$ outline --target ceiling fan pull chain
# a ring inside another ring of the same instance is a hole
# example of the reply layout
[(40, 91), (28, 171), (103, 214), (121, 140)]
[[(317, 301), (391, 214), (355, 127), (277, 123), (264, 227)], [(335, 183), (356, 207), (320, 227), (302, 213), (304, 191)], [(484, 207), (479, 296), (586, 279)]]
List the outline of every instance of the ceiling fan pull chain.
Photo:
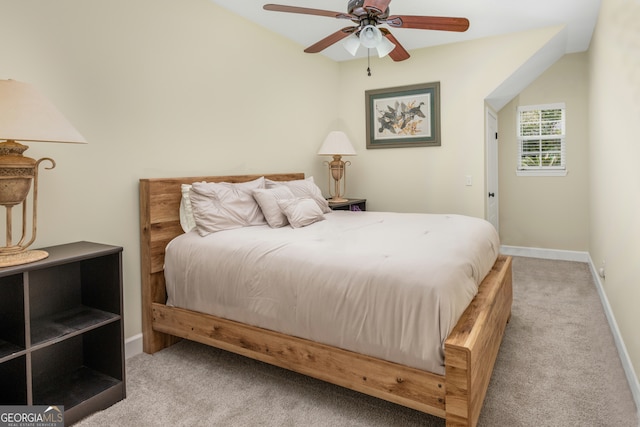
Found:
[(371, 77), (370, 62), (370, 49), (367, 49), (368, 63), (367, 72), (369, 77), (370, 75)]

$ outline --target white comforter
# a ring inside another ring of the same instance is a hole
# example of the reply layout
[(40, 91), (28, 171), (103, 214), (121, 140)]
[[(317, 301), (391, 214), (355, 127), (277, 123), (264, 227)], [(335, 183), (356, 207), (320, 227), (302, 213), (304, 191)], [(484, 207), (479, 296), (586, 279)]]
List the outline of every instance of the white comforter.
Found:
[(326, 220), (302, 228), (257, 226), (218, 232), (202, 238), (194, 231), (175, 238), (166, 249), (165, 272), (169, 305), (186, 308), (316, 341), (440, 374), (444, 373), (444, 341), (476, 293), (478, 286), (494, 264), (499, 251), (499, 238), (493, 226), (481, 219), (456, 215), (411, 214), (337, 211), (326, 215)]

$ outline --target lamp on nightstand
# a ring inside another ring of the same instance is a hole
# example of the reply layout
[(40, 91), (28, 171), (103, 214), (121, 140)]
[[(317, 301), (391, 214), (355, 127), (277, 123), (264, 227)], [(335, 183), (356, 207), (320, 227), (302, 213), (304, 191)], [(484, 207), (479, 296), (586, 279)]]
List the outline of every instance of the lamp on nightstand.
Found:
[[(38, 174), (38, 166), (44, 161), (50, 162), (50, 170), (56, 166), (52, 158), (42, 158), (37, 161), (22, 154), (28, 147), (16, 141), (79, 143), (86, 143), (85, 139), (78, 132), (48, 100), (28, 84), (12, 80), (0, 80), (0, 142), (0, 170), (0, 204), (6, 208), (6, 237), (5, 246), (0, 248), (0, 267), (4, 267), (29, 263), (46, 258), (49, 253), (39, 250), (26, 250), (36, 239)], [(17, 244), (13, 244), (13, 222), (12, 211), (13, 207), (22, 204), (21, 237)], [(33, 189), (31, 219), (27, 203), (27, 198), (33, 180)], [(31, 235), (29, 239), (26, 227), (31, 222)]]
[[(328, 135), (319, 150), (317, 154), (323, 156), (333, 156), (333, 161), (329, 162), (324, 162), (329, 168), (329, 186), (331, 198), (327, 200), (331, 203), (348, 201), (343, 196), (346, 191), (346, 166), (351, 164), (351, 161), (344, 162), (340, 157), (347, 156), (356, 155), (356, 152), (346, 134), (341, 131), (331, 131)], [(331, 179), (333, 179), (333, 191), (331, 191)]]

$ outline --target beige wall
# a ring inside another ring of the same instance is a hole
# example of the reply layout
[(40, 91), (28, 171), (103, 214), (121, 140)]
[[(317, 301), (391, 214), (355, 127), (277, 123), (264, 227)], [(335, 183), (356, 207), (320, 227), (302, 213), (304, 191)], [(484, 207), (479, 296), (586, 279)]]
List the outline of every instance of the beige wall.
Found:
[[(564, 250), (587, 251), (589, 247), (588, 160), (588, 65), (586, 52), (564, 56), (509, 103), (499, 111), (498, 119), (499, 129), (499, 193), (500, 199), (499, 223), (501, 242), (505, 245)], [(564, 102), (566, 106), (566, 136), (567, 175), (562, 177), (546, 177), (516, 176), (518, 149), (516, 122), (518, 106), (553, 103)]]
[[(348, 196), (368, 198), (368, 209), (444, 213), (452, 212), (481, 217), (485, 217), (485, 151), (484, 136), (485, 98), (531, 56), (559, 32), (558, 27), (539, 30), (414, 51), (408, 61), (395, 63), (388, 58), (371, 57), (372, 77), (366, 75), (367, 59), (341, 63), (339, 108), (341, 125), (354, 143), (358, 156), (351, 159)], [(378, 89), (439, 80), (441, 87), (441, 147), (429, 147), (367, 150), (365, 138), (365, 90)], [(472, 186), (465, 186), (465, 175), (472, 176)]]
[(603, 0), (599, 18), (589, 53), (590, 88), (589, 116), (590, 146), (590, 239), (589, 248), (592, 260), (597, 267), (601, 267), (606, 259), (606, 279), (602, 281), (605, 291), (637, 376), (640, 371), (640, 311), (638, 307), (640, 300), (640, 168), (637, 163), (640, 158), (640, 35), (638, 24), (640, 20), (640, 3), (636, 1), (620, 0)]
[(325, 172), (314, 154), (329, 130), (336, 126), (337, 109), (338, 65), (318, 55), (300, 55), (300, 47), (230, 14), (208, 0), (80, 0), (34, 1), (0, 0), (0, 78), (11, 78), (32, 84), (52, 100), (90, 142), (86, 145), (32, 143), (27, 153), (33, 158), (52, 157), (58, 162), (55, 170), (41, 172), (37, 247), (85, 239), (124, 246), (125, 316), (125, 336), (130, 337), (141, 332), (138, 205), (138, 178), (146, 177), (298, 171), (311, 175)]

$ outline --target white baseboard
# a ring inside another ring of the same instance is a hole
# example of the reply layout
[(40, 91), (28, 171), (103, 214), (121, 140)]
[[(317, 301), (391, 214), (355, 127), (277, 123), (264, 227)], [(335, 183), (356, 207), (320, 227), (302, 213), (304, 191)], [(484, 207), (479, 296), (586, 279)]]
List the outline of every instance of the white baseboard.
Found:
[(590, 257), (588, 252), (574, 251), (526, 247), (512, 246), (508, 246), (502, 245), (500, 252), (505, 255), (548, 259), (583, 262), (590, 262)]
[(125, 340), (125, 359), (128, 359), (143, 352), (143, 337), (142, 332), (138, 334), (133, 336)]
[(605, 314), (609, 323), (620, 358), (638, 411), (638, 419), (640, 427), (640, 384), (625, 345), (607, 297), (597, 268), (589, 256), (589, 264), (594, 281), (602, 303)]
[(507, 255), (571, 261), (584, 262), (589, 265), (604, 311), (610, 327), (618, 353), (638, 411), (638, 420), (640, 420), (640, 384), (623, 340), (612, 310), (607, 297), (600, 277), (597, 268), (594, 264), (588, 252), (570, 251), (549, 249), (508, 246), (501, 246), (501, 253)]

